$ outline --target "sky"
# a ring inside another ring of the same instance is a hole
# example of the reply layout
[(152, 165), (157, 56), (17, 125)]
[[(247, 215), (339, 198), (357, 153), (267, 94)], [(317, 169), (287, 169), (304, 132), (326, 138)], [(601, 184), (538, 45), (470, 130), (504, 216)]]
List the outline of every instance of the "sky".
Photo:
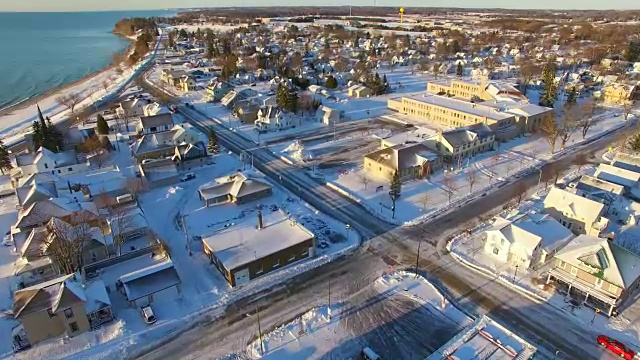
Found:
[[(310, 5), (308, 0), (232, 0), (225, 2), (206, 0), (18, 0), (0, 0), (0, 12), (13, 11), (98, 11), (121, 10), (150, 10), (170, 8), (208, 7), (223, 6), (275, 6), (279, 5), (294, 6)], [(523, 1), (503, 0), (375, 0), (377, 6), (403, 6), (408, 7), (416, 5), (434, 7), (512, 8), (559, 9), (640, 9), (640, 0), (619, 0), (612, 2), (597, 0), (566, 0), (562, 1), (552, 0)], [(326, 6), (363, 5), (370, 6), (374, 5), (374, 0), (316, 0), (313, 5), (320, 6)]]

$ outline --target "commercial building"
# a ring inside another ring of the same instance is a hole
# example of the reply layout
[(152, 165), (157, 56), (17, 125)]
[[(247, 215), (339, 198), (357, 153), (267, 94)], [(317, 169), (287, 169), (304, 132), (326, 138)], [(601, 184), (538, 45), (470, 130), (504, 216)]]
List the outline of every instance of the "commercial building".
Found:
[(507, 83), (482, 80), (480, 81), (467, 81), (459, 79), (443, 79), (438, 81), (429, 82), (427, 86), (427, 92), (431, 94), (458, 98), (468, 101), (477, 101), (498, 100), (508, 98), (518, 101), (527, 100), (526, 96), (513, 86)]
[(229, 283), (234, 287), (248, 283), (249, 281), (297, 261), (314, 256), (315, 244), (315, 235), (297, 222), (291, 219), (282, 211), (269, 212), (263, 217), (261, 212), (257, 212), (257, 221), (247, 221), (223, 228), (211, 235), (202, 238), (204, 252)]
[(435, 170), (442, 166), (442, 156), (430, 149), (426, 145), (419, 143), (409, 143), (396, 145), (377, 150), (364, 156), (364, 169), (373, 177), (382, 180), (388, 181), (393, 175), (397, 171), (402, 182), (430, 175)]

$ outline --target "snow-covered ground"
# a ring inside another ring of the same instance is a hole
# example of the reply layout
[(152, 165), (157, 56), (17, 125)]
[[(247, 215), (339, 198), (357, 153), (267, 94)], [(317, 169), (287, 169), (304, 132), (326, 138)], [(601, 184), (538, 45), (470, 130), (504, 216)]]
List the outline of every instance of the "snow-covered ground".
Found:
[[(285, 359), (290, 360), (328, 358), (352, 359), (359, 358), (361, 350), (367, 346), (384, 358), (423, 359), (429, 355), (439, 356), (441, 352), (453, 353), (460, 359), (472, 359), (488, 351), (505, 351), (498, 344), (516, 353), (532, 348), (524, 341), (488, 318), (481, 318), (476, 321), (453, 305), (430, 283), (421, 276), (406, 272), (397, 272), (384, 275), (373, 284), (376, 295), (360, 305), (358, 312), (365, 312), (376, 303), (391, 299), (396, 302), (400, 302), (400, 298), (405, 298), (415, 304), (418, 308), (394, 318), (391, 322), (403, 322), (402, 317), (419, 317), (419, 312), (429, 313), (431, 318), (418, 326), (421, 330), (422, 338), (435, 337), (432, 331), (448, 334), (450, 338), (442, 340), (432, 348), (428, 350), (417, 347), (411, 348), (409, 354), (393, 353), (394, 349), (381, 348), (367, 342), (367, 335), (376, 330), (366, 326), (358, 332), (354, 332), (353, 322), (362, 322), (362, 317), (357, 317), (347, 301), (313, 309), (290, 322), (279, 327), (257, 339), (247, 347), (246, 357), (253, 359)], [(407, 335), (400, 339), (388, 339), (396, 343), (408, 342)], [(386, 335), (393, 338), (393, 332)]]

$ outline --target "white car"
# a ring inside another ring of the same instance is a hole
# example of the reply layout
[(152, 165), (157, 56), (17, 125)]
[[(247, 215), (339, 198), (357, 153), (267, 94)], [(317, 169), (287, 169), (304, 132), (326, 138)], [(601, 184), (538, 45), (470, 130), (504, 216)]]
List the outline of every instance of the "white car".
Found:
[(154, 323), (158, 320), (157, 319), (151, 307), (152, 306), (146, 306), (141, 309), (141, 314), (145, 322), (146, 323), (150, 325)]
[(12, 239), (11, 241), (11, 236), (12, 235), (8, 234), (4, 236), (3, 241), (3, 245), (6, 246), (12, 246), (13, 244)]

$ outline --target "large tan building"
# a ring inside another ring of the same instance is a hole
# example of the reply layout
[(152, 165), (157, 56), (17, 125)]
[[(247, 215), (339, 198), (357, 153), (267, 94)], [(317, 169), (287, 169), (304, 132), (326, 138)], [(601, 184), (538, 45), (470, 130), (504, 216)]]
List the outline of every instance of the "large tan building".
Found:
[(636, 99), (640, 96), (640, 92), (637, 85), (621, 84), (615, 83), (613, 84), (609, 84), (603, 87), (602, 94), (603, 102), (607, 104), (622, 104), (627, 101)]
[(447, 128), (456, 128), (469, 126), (480, 123), (486, 124), (495, 134), (497, 140), (504, 141), (524, 133), (534, 131), (545, 116), (551, 116), (552, 109), (539, 106), (528, 102), (498, 101), (486, 101), (479, 103), (473, 103), (450, 97), (428, 94), (420, 96), (401, 97), (388, 100), (388, 107), (401, 113), (414, 117), (426, 120), (427, 122)]
[(476, 101), (499, 100), (502, 98), (508, 98), (516, 100), (528, 100), (521, 92), (511, 85), (503, 82), (485, 81), (487, 80), (475, 81), (468, 81), (456, 79), (444, 79), (427, 83), (427, 92), (431, 94), (458, 98), (468, 101)]

